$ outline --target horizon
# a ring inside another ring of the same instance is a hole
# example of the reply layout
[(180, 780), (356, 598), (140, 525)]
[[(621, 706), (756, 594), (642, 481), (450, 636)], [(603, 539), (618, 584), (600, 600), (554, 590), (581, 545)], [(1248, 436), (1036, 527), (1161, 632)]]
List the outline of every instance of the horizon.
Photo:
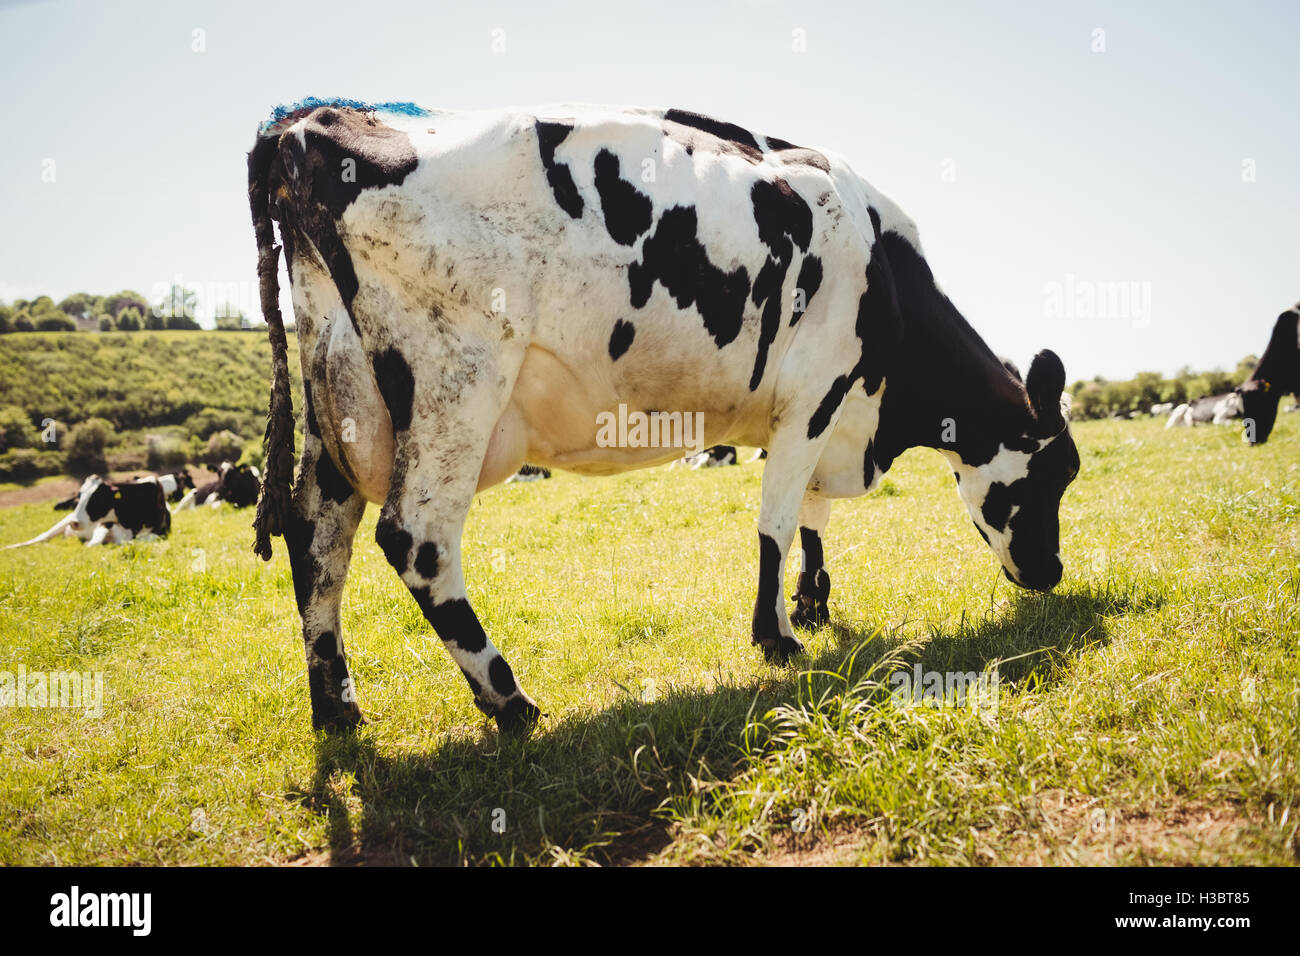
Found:
[[(33, 91), (0, 104), (0, 118), (23, 133), (0, 157), (8, 228), (1, 239), (0, 300), (136, 290), (152, 302), (174, 281), (200, 289), (200, 319), (210, 325), (213, 307), (232, 289), (248, 317), (260, 323), (244, 161), (255, 131), (275, 107), (308, 96), (410, 101), (437, 108), (489, 108), (529, 102), (609, 102), (694, 109), (772, 135), (837, 152), (916, 221), (938, 283), (993, 350), (1023, 366), (1042, 347), (1062, 355), (1069, 380), (1130, 380), (1138, 371), (1232, 370), (1244, 356), (1261, 354), (1276, 316), (1300, 298), (1300, 240), (1291, 226), (1300, 210), (1300, 181), (1286, 176), (1300, 143), (1288, 92), (1297, 88), (1292, 45), (1300, 10), (1263, 2), (1220, 20), (1227, 6), (1160, 3), (1135, 11), (1107, 2), (1045, 12), (1023, 2), (937, 15), (935, 5), (810, 8), (771, 0), (732, 1), (704, 9), (670, 2), (652, 19), (629, 21), (590, 3), (568, 3), (544, 12), (495, 3), (410, 12), (379, 2), (360, 12), (336, 0), (319, 4), (310, 23), (245, 2), (171, 6), (148, 0), (112, 8), (68, 0), (0, 6), (0, 69), (12, 88)], [(326, 56), (342, 30), (348, 37), (348, 56)], [(282, 308), (291, 315), (282, 264)]]

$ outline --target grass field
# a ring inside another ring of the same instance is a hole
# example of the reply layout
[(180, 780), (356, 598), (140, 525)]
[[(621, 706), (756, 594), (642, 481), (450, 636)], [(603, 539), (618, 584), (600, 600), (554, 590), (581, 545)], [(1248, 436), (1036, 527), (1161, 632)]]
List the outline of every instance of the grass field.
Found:
[[(368, 724), (351, 737), (312, 734), (298, 621), (282, 545), (268, 566), (251, 555), (251, 513), (181, 513), (168, 541), (103, 550), (65, 542), (0, 554), (0, 669), (102, 671), (103, 716), (68, 709), (0, 707), (0, 863), (854, 863), (1296, 863), (1300, 788), (1300, 416), (1284, 416), (1267, 447), (1243, 448), (1236, 428), (1163, 431), (1159, 421), (1082, 423), (1075, 427), (1083, 469), (1062, 503), (1063, 583), (1049, 595), (1024, 594), (1007, 583), (966, 516), (942, 457), (921, 449), (906, 454), (871, 496), (837, 504), (827, 536), (833, 623), (803, 637), (810, 654), (791, 668), (769, 667), (748, 640), (757, 564), (755, 525), (762, 464), (695, 472), (663, 468), (599, 481), (558, 474), (552, 481), (495, 488), (479, 496), (466, 532), (466, 580), (479, 617), (547, 716), (530, 741), (499, 740), (373, 541), (375, 508), (364, 522), (344, 604), (344, 635)], [(891, 697), (891, 670), (998, 671), (996, 708), (905, 706)], [(54, 521), (45, 503), (0, 511), (0, 541), (23, 540)]]

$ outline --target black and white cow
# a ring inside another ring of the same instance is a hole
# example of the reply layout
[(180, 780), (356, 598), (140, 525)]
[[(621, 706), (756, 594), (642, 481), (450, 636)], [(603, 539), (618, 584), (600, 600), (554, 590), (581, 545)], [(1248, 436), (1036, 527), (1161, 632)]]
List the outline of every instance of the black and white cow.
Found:
[(1191, 402), (1178, 405), (1171, 413), (1164, 428), (1189, 427), (1199, 424), (1211, 423), (1217, 425), (1222, 425), (1242, 415), (1243, 402), (1241, 396), (1236, 391), (1218, 395), (1202, 397)]
[(1300, 398), (1300, 302), (1277, 318), (1267, 347), (1248, 380), (1236, 389), (1243, 404), (1242, 415), (1246, 423), (1244, 435), (1247, 441), (1256, 444), (1265, 443), (1273, 430), (1281, 395), (1289, 393)]
[[(163, 489), (166, 499), (170, 502), (180, 502), (188, 489), (192, 491), (195, 487), (192, 476), (187, 468), (183, 468), (171, 472), (161, 473), (131, 479), (136, 482), (157, 482)], [(74, 495), (59, 501), (54, 506), (55, 510), (72, 510), (76, 505), (80, 496), (80, 491)]]
[(680, 462), (693, 469), (719, 467), (738, 464), (736, 447), (729, 445), (715, 445), (684, 459)]
[[(564, 106), (533, 111), (449, 112), (404, 105), (311, 104), (279, 110), (261, 129), (249, 157), (250, 199), (257, 241), (261, 300), (273, 348), (273, 376), (255, 550), (269, 560), (272, 535), (284, 534), (302, 621), (314, 726), (346, 727), (361, 721), (340, 632), (340, 600), (357, 527), (367, 501), (381, 504), (376, 541), (463, 672), (478, 706), (506, 731), (528, 728), (540, 714), (470, 608), (462, 575), (461, 534), (475, 490), (506, 480), (524, 462), (598, 476), (672, 461), (682, 448), (603, 441), (601, 421), (618, 412), (702, 414), (704, 445), (725, 442), (767, 448), (758, 525), (758, 585), (751, 637), (774, 660), (802, 651), (782, 594), (782, 570), (797, 529), (807, 558), (796, 596), (798, 624), (825, 620), (829, 585), (820, 545), (832, 499), (862, 495), (912, 446), (930, 446), (947, 457), (974, 522), (1013, 583), (1048, 590), (1061, 578), (1057, 508), (1080, 463), (1060, 402), (1066, 372), (1054, 352), (1038, 353), (1023, 382), (1000, 362), (936, 285), (912, 220), (839, 158), (686, 111)], [(293, 480), (294, 433), (273, 221), (278, 222), (292, 285), (305, 395), (303, 455)]]
[(25, 542), (8, 546), (14, 548), (27, 546), (62, 536), (78, 537), (90, 545), (150, 540), (168, 535), (171, 525), (171, 515), (161, 482), (152, 477), (130, 482), (112, 483), (97, 475), (91, 475), (84, 480), (71, 513), (45, 532)]
[(217, 478), (194, 489), (182, 499), (176, 507), (176, 511), (188, 510), (205, 504), (214, 508), (224, 504), (229, 504), (236, 508), (246, 507), (256, 503), (259, 493), (260, 471), (253, 465), (236, 465), (226, 460), (219, 466)]

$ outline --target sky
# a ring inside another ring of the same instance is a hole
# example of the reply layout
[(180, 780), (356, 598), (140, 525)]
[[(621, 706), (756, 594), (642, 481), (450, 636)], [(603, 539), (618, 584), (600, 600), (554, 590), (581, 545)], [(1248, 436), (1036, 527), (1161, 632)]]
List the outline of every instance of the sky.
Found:
[(248, 213), (245, 157), (258, 124), (277, 105), (311, 95), (469, 109), (560, 102), (671, 106), (703, 112), (798, 144), (834, 150), (917, 221), (928, 260), (941, 286), (995, 351), (1022, 365), (1044, 346), (1062, 355), (1069, 378), (1126, 378), (1140, 370), (1233, 368), (1244, 355), (1262, 351), (1276, 315), (1300, 299), (1300, 4), (1293, 2), (1142, 3), (656, 1), (652, 3), (386, 2), (56, 2), (0, 3), (0, 189), (0, 300), (134, 289), (152, 298), (174, 280), (199, 289), (201, 316), (229, 298), (255, 315), (255, 247)]

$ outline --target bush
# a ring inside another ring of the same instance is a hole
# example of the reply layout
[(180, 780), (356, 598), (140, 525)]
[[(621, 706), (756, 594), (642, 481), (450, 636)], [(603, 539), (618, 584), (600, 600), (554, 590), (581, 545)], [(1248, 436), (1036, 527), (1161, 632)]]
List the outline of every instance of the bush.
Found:
[(99, 330), (102, 332), (109, 332), (114, 330), (115, 326), (113, 318), (106, 313), (102, 313), (97, 318)]
[(49, 314), (40, 316), (35, 322), (36, 330), (44, 332), (77, 332), (77, 325), (75, 319), (63, 314), (56, 315)]
[(235, 411), (206, 407), (185, 420), (184, 427), (188, 433), (205, 441), (218, 431), (226, 431), (239, 434), (244, 432), (245, 416)]
[(68, 435), (66, 460), (65, 464), (67, 472), (75, 478), (82, 478), (93, 473), (104, 473), (108, 471), (106, 449), (115, 438), (115, 431), (111, 423), (101, 418), (91, 418), (74, 426)]
[(143, 325), (142, 313), (132, 305), (123, 309), (117, 316), (116, 322), (118, 330), (123, 331), (139, 331)]
[(40, 441), (39, 434), (32, 424), (27, 414), (18, 406), (9, 405), (0, 408), (0, 452), (21, 448), (30, 448), (38, 445)]
[(237, 462), (241, 457), (243, 450), (243, 440), (237, 435), (227, 430), (215, 432), (208, 440), (204, 454), (203, 461), (209, 468), (215, 468), (225, 461)]
[(41, 451), (31, 448), (18, 448), (0, 455), (0, 481), (20, 483), (29, 483), (40, 477), (62, 473), (64, 464), (63, 456), (57, 452)]
[(179, 437), (151, 434), (146, 437), (146, 467), (152, 471), (166, 471), (184, 466), (189, 458), (187, 444)]
[(13, 328), (15, 332), (30, 332), (35, 331), (35, 326), (30, 315), (25, 312), (21, 312), (13, 319)]

